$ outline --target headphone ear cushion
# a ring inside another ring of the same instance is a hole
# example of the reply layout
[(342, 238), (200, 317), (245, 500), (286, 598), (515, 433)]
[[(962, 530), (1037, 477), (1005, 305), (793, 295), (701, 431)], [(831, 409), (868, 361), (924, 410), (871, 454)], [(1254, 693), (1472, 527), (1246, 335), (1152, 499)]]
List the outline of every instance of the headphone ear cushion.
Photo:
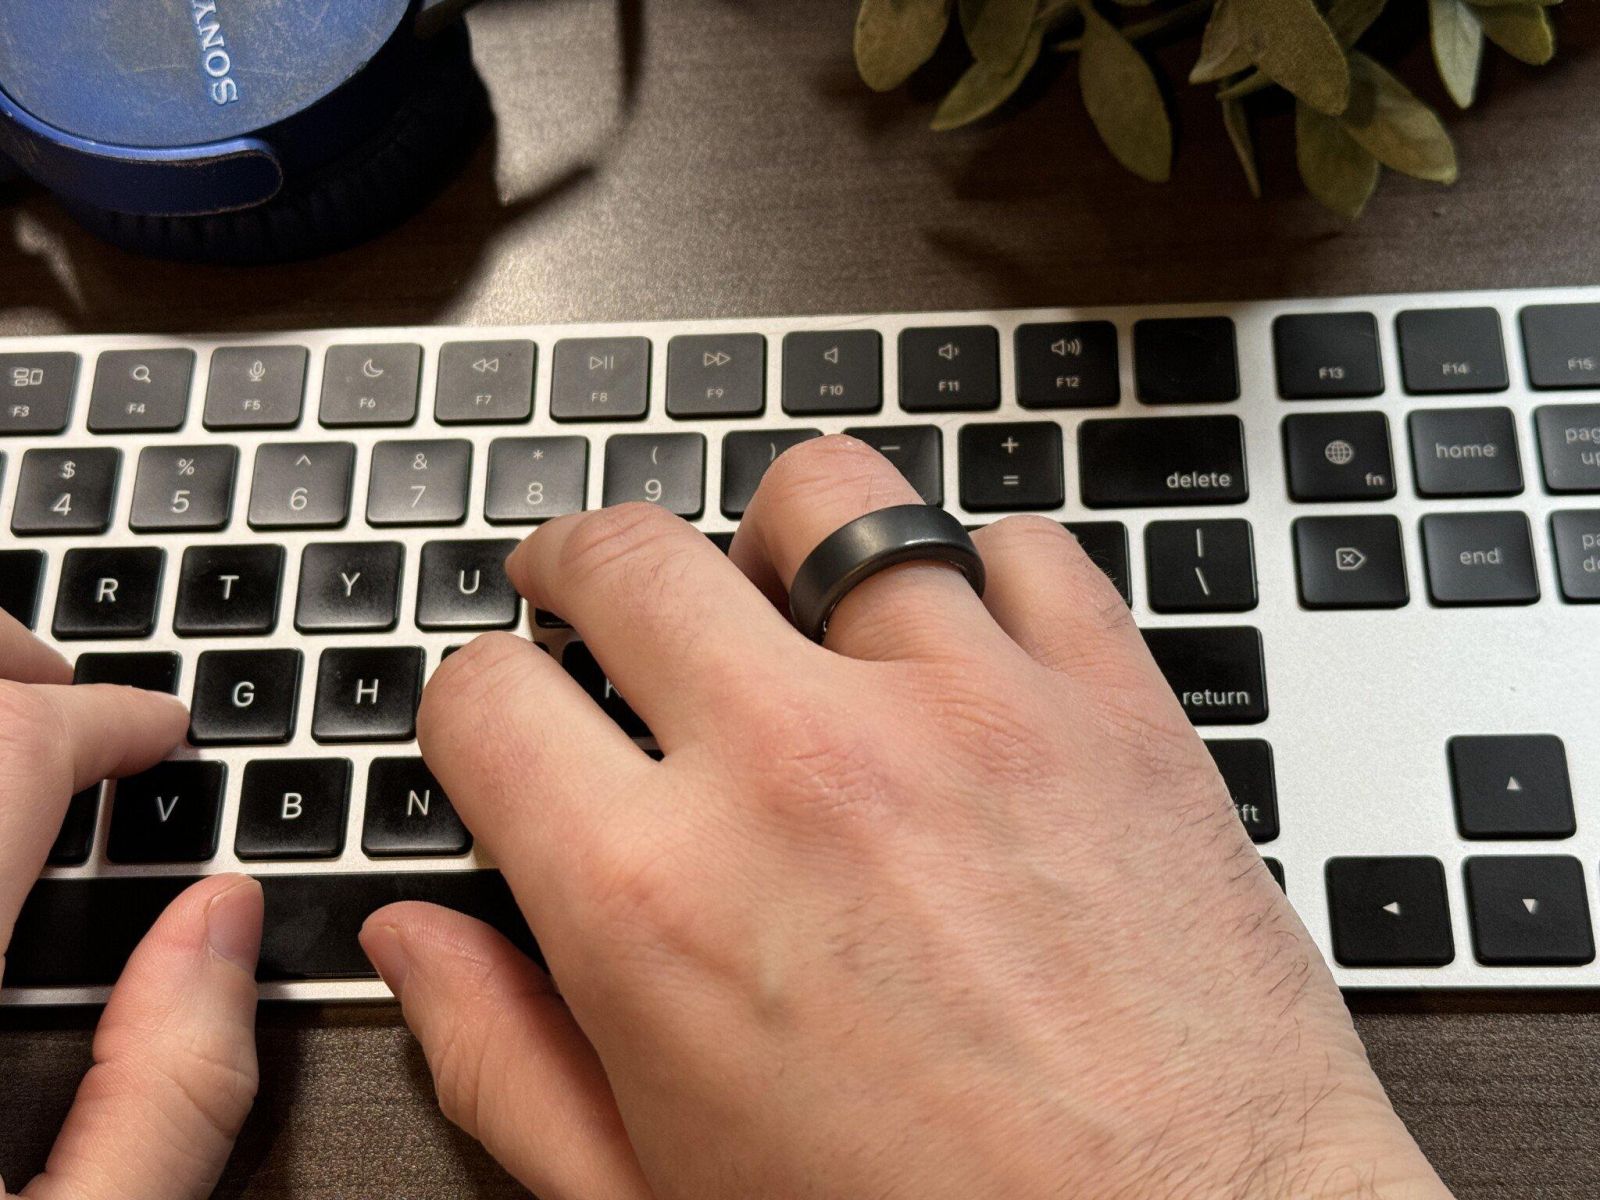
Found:
[(201, 216), (159, 217), (127, 214), (68, 202), (73, 216), (97, 235), (133, 253), (167, 259), (237, 265), (274, 263), (312, 257), (344, 249), (394, 226), (424, 207), (464, 165), (489, 123), (488, 98), (472, 63), (470, 41), (463, 22), (430, 38), (419, 52), (414, 86), (378, 131), (314, 173), (289, 185), (265, 205), (237, 212)]

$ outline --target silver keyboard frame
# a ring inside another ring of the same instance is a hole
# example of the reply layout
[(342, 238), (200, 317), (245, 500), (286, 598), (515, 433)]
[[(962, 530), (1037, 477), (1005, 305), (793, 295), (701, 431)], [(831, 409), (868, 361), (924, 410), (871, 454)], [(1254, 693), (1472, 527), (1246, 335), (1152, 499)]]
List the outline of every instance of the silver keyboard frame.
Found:
[[(1135, 615), (1142, 626), (1252, 625), (1262, 630), (1270, 717), (1260, 725), (1203, 727), (1205, 738), (1265, 737), (1275, 754), (1281, 834), (1260, 850), (1283, 863), (1289, 896), (1325, 955), (1331, 951), (1322, 864), (1333, 855), (1431, 855), (1445, 863), (1457, 957), (1440, 969), (1332, 969), (1342, 987), (1379, 989), (1600, 988), (1600, 963), (1576, 968), (1489, 968), (1474, 959), (1461, 864), (1471, 854), (1573, 854), (1583, 863), (1592, 918), (1600, 917), (1600, 609), (1561, 600), (1547, 520), (1553, 510), (1600, 507), (1600, 496), (1555, 496), (1545, 492), (1531, 415), (1537, 405), (1596, 402), (1600, 391), (1535, 392), (1526, 384), (1518, 312), (1534, 303), (1600, 302), (1600, 288), (1416, 294), (1264, 302), (922, 313), (871, 316), (488, 327), (412, 326), (187, 337), (83, 335), (0, 339), (0, 352), (66, 350), (81, 356), (70, 428), (61, 435), (1, 439), (0, 545), (42, 548), (49, 557), (37, 624), (47, 638), (60, 560), (73, 538), (16, 538), (8, 532), (22, 453), (34, 447), (117, 446), (124, 453), (112, 527), (95, 546), (163, 546), (167, 552), (156, 635), (146, 640), (66, 643), (63, 652), (173, 650), (184, 656), (180, 695), (189, 695), (195, 655), (203, 649), (293, 647), (306, 652), (295, 737), (284, 746), (179, 752), (228, 764), (219, 853), (210, 864), (130, 868), (105, 862), (105, 804), (88, 865), (47, 871), (50, 877), (95, 877), (246, 870), (253, 874), (428, 871), (494, 865), (481, 847), (464, 857), (373, 861), (360, 852), (366, 765), (374, 757), (417, 753), (414, 745), (320, 746), (309, 735), (318, 654), (323, 647), (371, 644), (422, 645), (428, 671), (463, 634), (417, 632), (411, 625), (421, 544), (434, 539), (519, 537), (527, 529), (486, 524), (482, 515), (488, 444), (499, 437), (584, 433), (591, 441), (587, 502), (600, 504), (605, 438), (614, 433), (702, 431), (707, 435), (706, 531), (733, 529), (720, 512), (720, 432), (805, 425), (829, 432), (864, 424), (936, 424), (943, 427), (946, 505), (960, 517), (955, 431), (968, 423), (1054, 419), (1065, 432), (1068, 500), (1060, 520), (1121, 520), (1128, 528)], [(1091, 510), (1080, 504), (1075, 445), (1080, 421), (1117, 416), (1190, 416), (1236, 414), (1245, 424), (1250, 498), (1241, 505)], [(1565, 741), (1578, 816), (1576, 837), (1557, 841), (1466, 841), (1457, 832), (1445, 746), (1453, 734), (1554, 733)], [(232, 849), (241, 774), (247, 761), (266, 757), (345, 756), (355, 763), (345, 850), (334, 860), (241, 864)], [(1529, 516), (1542, 598), (1530, 607), (1437, 609), (1428, 602), (1418, 523), (1424, 513), (1510, 509)], [(1400, 610), (1313, 612), (1299, 606), (1288, 525), (1296, 516), (1393, 513), (1401, 520), (1412, 600)], [(1153, 613), (1145, 603), (1143, 526), (1152, 519), (1246, 517), (1254, 530), (1260, 602), (1253, 612), (1174, 617)], [(277, 632), (266, 638), (184, 639), (170, 631), (180, 559), (186, 545), (260, 539), (286, 546), (287, 562)], [(1509, 499), (1423, 500), (1414, 490), (1405, 417), (1417, 408), (1507, 406), (1515, 412), (1525, 491)], [(301, 548), (330, 540), (396, 540), (407, 546), (400, 627), (377, 635), (299, 635), (292, 623)], [(1388, 414), (1398, 494), (1388, 501), (1296, 505), (1288, 500), (1280, 422), (1292, 413), (1369, 411)], [(1243, 399), (1229, 404), (1152, 407), (1133, 396), (1131, 328), (1138, 317), (1224, 314), (1236, 322)], [(1379, 321), (1386, 392), (1368, 400), (1283, 401), (1276, 386), (1270, 322), (1279, 314), (1372, 311)], [(1483, 305), (1500, 311), (1511, 389), (1488, 395), (1408, 396), (1403, 393), (1393, 317), (1403, 309)], [(1013, 330), (1024, 322), (1106, 319), (1117, 324), (1122, 396), (1117, 408), (1024, 411), (1015, 404)], [(348, 440), (358, 446), (349, 523), (343, 530), (252, 532), (245, 521), (255, 449), (266, 441)], [(127, 521), (139, 448), (222, 440), (241, 449), (231, 524), (216, 534), (134, 535)], [(363, 526), (372, 444), (411, 438), (464, 438), (474, 445), (468, 519), (461, 526), (402, 529)], [(900, 411), (896, 337), (904, 327), (985, 323), (999, 329), (1003, 404), (990, 413), (923, 414)], [(793, 330), (875, 328), (883, 335), (884, 408), (874, 416), (791, 418), (781, 413), (781, 338)], [(665, 415), (667, 341), (677, 334), (759, 331), (767, 337), (767, 408), (762, 418), (679, 421)], [(295, 430), (212, 434), (201, 425), (212, 348), (288, 342), (310, 349), (303, 418)], [(104, 349), (192, 347), (198, 355), (186, 425), (178, 433), (95, 435), (85, 428), (96, 357)], [(550, 417), (552, 349), (560, 337), (643, 335), (652, 338), (650, 413), (644, 421), (557, 424)], [(533, 420), (524, 424), (438, 425), (432, 415), (439, 347), (446, 341), (528, 337), (539, 345)], [(417, 421), (408, 427), (322, 429), (317, 422), (325, 351), (335, 343), (414, 342), (425, 348)], [(267, 983), (265, 998), (324, 1001), (388, 998), (380, 982)], [(109, 989), (7, 989), (0, 1005), (102, 1003)]]

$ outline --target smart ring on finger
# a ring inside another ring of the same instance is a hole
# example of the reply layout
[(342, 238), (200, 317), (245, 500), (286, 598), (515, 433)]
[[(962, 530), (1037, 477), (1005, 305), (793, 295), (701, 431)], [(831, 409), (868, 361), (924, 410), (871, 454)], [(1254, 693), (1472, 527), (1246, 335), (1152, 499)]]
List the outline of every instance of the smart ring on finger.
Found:
[(944, 563), (960, 569), (980, 597), (985, 588), (985, 568), (976, 546), (959, 521), (941, 508), (919, 504), (883, 508), (856, 518), (823, 539), (802, 562), (789, 591), (790, 614), (798, 629), (815, 642), (822, 643), (833, 611), (854, 588), (872, 576), (892, 566), (914, 561)]

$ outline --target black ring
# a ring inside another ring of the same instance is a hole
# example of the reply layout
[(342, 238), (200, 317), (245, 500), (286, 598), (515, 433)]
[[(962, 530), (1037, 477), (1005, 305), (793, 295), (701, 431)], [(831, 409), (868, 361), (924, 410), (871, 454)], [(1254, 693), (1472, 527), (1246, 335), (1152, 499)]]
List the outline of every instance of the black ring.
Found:
[(801, 564), (789, 592), (790, 613), (797, 627), (815, 642), (822, 643), (834, 609), (860, 583), (887, 568), (910, 561), (942, 562), (960, 569), (980, 597), (985, 587), (985, 567), (976, 547), (959, 521), (939, 507), (915, 504), (878, 509), (851, 521), (822, 540)]

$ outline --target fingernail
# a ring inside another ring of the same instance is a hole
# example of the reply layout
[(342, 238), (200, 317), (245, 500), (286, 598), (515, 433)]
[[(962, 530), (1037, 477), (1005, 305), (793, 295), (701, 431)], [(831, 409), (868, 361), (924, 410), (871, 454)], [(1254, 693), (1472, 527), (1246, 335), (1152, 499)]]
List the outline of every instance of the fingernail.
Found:
[(208, 945), (213, 952), (253, 976), (255, 972), (260, 949), (263, 906), (262, 889), (257, 880), (239, 875), (236, 883), (210, 899), (206, 913)]
[(364, 928), (359, 939), (363, 949), (387, 985), (397, 998), (402, 998), (402, 993), (410, 968), (409, 958), (395, 925), (381, 924)]

